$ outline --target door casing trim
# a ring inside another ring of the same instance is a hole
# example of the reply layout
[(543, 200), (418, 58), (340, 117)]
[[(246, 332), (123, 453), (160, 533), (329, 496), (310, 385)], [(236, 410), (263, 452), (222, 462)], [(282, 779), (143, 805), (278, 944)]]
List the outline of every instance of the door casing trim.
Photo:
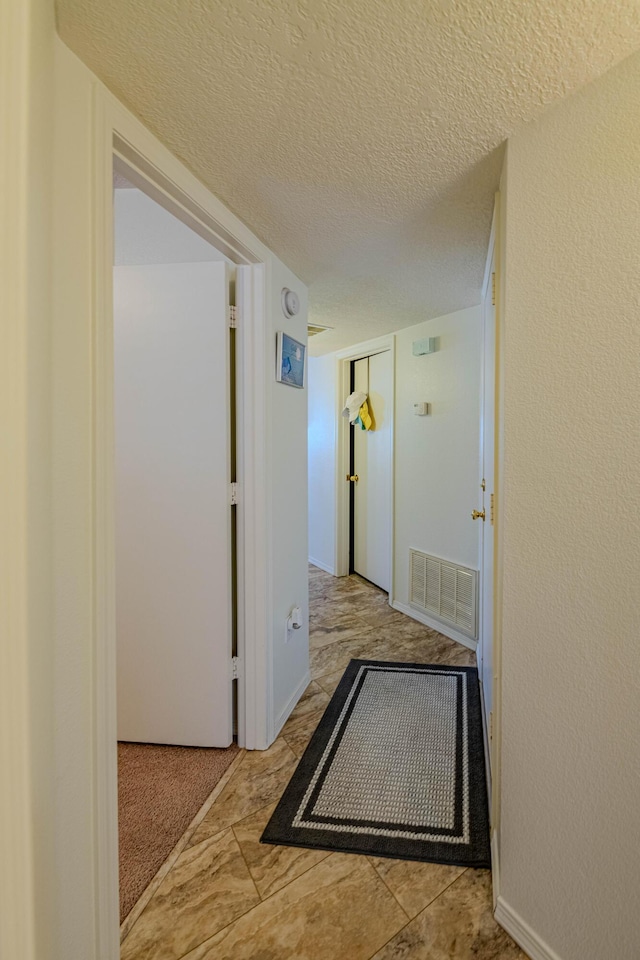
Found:
[(239, 745), (252, 749), (266, 749), (272, 724), (271, 615), (266, 573), (269, 541), (266, 437), (268, 412), (265, 407), (267, 358), (266, 310), (271, 254), (151, 133), (99, 84), (95, 84), (93, 108), (93, 330), (93, 549), (94, 803), (96, 937), (99, 956), (119, 957), (116, 722), (113, 365), (113, 203), (112, 172), (114, 163), (123, 165), (129, 179), (144, 185), (145, 191), (237, 263), (237, 300), (241, 314), (237, 342), (238, 411), (237, 426), (239, 502), (238, 507), (238, 649), (241, 665), (238, 682)]

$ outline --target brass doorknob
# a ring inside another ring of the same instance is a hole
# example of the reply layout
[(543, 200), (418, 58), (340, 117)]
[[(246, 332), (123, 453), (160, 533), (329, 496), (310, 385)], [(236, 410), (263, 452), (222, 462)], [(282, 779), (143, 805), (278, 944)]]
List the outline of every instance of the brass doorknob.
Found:
[(485, 520), (485, 511), (484, 509), (481, 511), (474, 510), (471, 515), (473, 520), (480, 519)]
[(346, 479), (347, 481), (351, 481), (358, 482), (359, 478), (360, 477), (356, 474), (357, 475), (352, 475), (346, 474)]

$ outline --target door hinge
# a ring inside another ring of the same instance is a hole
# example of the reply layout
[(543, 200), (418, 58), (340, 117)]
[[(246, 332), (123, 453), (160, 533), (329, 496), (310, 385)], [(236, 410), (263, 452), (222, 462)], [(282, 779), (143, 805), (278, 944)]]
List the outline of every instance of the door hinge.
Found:
[(230, 305), (228, 309), (229, 311), (229, 328), (233, 329), (237, 328), (238, 320), (238, 311), (236, 305)]
[(496, 305), (496, 275), (494, 271), (492, 274), (492, 305)]
[(486, 490), (486, 483), (484, 478), (483, 477), (481, 484), (481, 488), (483, 492)]
[(231, 482), (230, 487), (230, 505), (237, 505), (238, 501), (238, 482)]
[(490, 711), (489, 716), (489, 726), (488, 737), (489, 741), (492, 741), (493, 737), (493, 713), (494, 712)]
[(240, 666), (240, 661), (238, 657), (234, 656), (231, 661), (232, 669), (232, 680), (236, 680), (239, 678)]
[(490, 520), (492, 526), (494, 523), (494, 494), (493, 492), (490, 496)]

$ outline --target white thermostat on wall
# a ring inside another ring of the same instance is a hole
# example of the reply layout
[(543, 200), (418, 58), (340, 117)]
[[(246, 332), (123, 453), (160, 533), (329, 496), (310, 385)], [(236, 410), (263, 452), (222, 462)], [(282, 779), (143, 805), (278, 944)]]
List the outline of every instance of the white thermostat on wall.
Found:
[(429, 404), (426, 402), (419, 402), (414, 404), (414, 414), (420, 416), (425, 416), (429, 414)]
[(300, 307), (299, 298), (295, 291), (288, 288), (283, 288), (281, 296), (282, 300), (282, 307), (284, 315), (290, 318), (295, 316), (298, 314)]

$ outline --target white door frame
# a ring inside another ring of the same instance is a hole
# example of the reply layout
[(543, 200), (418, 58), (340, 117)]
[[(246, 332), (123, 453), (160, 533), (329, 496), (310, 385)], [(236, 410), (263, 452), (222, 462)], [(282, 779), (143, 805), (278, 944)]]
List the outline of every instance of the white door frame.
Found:
[(394, 596), (394, 499), (395, 453), (394, 421), (395, 416), (395, 335), (389, 335), (358, 344), (336, 353), (337, 371), (336, 382), (337, 386), (336, 405), (338, 424), (336, 431), (336, 548), (334, 569), (337, 576), (346, 576), (349, 572), (349, 505), (348, 486), (344, 479), (350, 468), (350, 426), (348, 420), (341, 416), (345, 398), (351, 393), (350, 386), (351, 362), (386, 351), (391, 353), (393, 394), (390, 412), (391, 455), (391, 475), (389, 513), (390, 535), (390, 570), (389, 604), (392, 604)]
[(113, 340), (113, 164), (119, 165), (129, 180), (140, 187), (237, 264), (236, 294), (239, 317), (237, 341), (237, 473), (239, 494), (237, 511), (238, 579), (238, 708), (239, 744), (248, 748), (266, 748), (272, 706), (270, 615), (266, 583), (268, 528), (265, 437), (267, 433), (265, 403), (267, 365), (265, 248), (257, 242), (251, 247), (221, 221), (230, 219), (215, 197), (115, 99), (97, 90), (95, 100), (93, 201), (94, 211), (93, 416), (94, 548), (93, 565), (95, 722), (94, 813), (97, 877), (97, 935), (102, 957), (119, 956), (116, 721), (115, 620)]
[[(502, 578), (503, 562), (502, 539), (502, 479), (503, 475), (502, 410), (503, 401), (502, 378), (502, 280), (500, 194), (496, 193), (481, 299), (484, 332), (484, 308), (492, 294), (491, 261), (494, 256), (495, 288), (495, 394), (494, 445), (494, 551), (492, 576), (493, 580), (493, 625), (492, 648), (493, 680), (492, 703), (493, 722), (490, 739), (483, 703), (482, 716), (485, 739), (487, 777), (490, 790), (490, 808), (494, 907), (497, 900), (499, 885), (499, 835), (501, 760), (501, 724)], [(483, 648), (483, 626), (482, 605), (483, 591), (481, 587), (479, 617), (479, 649)], [(481, 411), (480, 430), (480, 470), (483, 470), (484, 425)], [(485, 365), (483, 360), (481, 378), (481, 399), (484, 395), (484, 373)], [(480, 560), (481, 578), (485, 575), (482, 565), (482, 540), (480, 546)], [(483, 332), (483, 352), (485, 347)]]
[[(25, 0), (8, 0), (0, 5), (0, 96), (2, 100), (2, 137), (0, 141), (0, 311), (2, 330), (0, 356), (0, 464), (3, 492), (0, 502), (0, 596), (0, 766), (4, 786), (0, 793), (0, 956), (34, 960), (46, 949), (55, 904), (52, 847), (49, 834), (54, 774), (50, 708), (46, 685), (52, 682), (52, 640), (50, 462), (47, 423), (51, 397), (46, 379), (51, 308), (48, 182), (50, 132), (45, 118), (50, 114), (51, 65), (49, 59), (49, 16), (43, 5)], [(43, 784), (51, 788), (43, 795)]]

